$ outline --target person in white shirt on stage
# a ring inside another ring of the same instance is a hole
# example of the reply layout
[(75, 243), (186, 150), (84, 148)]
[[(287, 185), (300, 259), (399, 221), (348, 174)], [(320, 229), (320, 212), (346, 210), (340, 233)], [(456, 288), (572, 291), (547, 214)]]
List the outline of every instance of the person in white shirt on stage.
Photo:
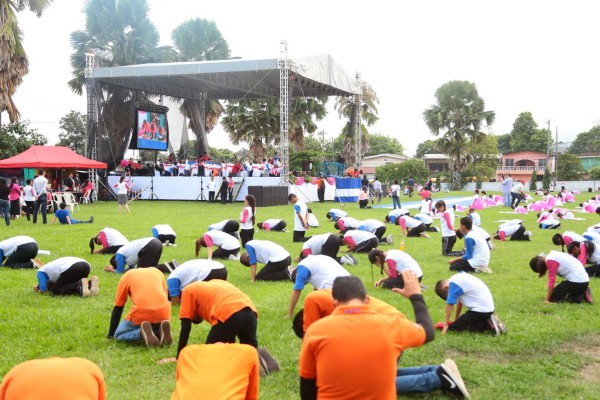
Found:
[(152, 233), (153, 237), (157, 238), (163, 245), (172, 246), (176, 246), (175, 242), (176, 240), (176, 233), (170, 225), (166, 224), (159, 224), (152, 227)]
[(34, 268), (32, 261), (37, 256), (39, 248), (37, 243), (33, 238), (26, 236), (16, 236), (0, 241), (0, 265), (6, 267), (17, 269), (26, 268)]
[(185, 262), (178, 266), (172, 271), (167, 279), (167, 285), (170, 299), (172, 305), (180, 304), (181, 291), (187, 286), (192, 283), (200, 281), (208, 281), (215, 279), (227, 280), (228, 275), (226, 267), (221, 263), (213, 260), (199, 259), (193, 259)]
[[(122, 233), (115, 229), (106, 227), (99, 232), (96, 236), (90, 239), (89, 246), (92, 254), (115, 254), (121, 247), (129, 242), (125, 236)], [(99, 245), (102, 247), (98, 250), (94, 250), (95, 245)]]
[[(214, 259), (212, 258), (222, 259), (239, 260), (238, 254), (240, 249), (240, 245), (237, 239), (227, 233), (220, 231), (212, 230), (203, 234), (201, 238), (196, 241), (196, 257), (198, 257), (202, 247), (207, 247), (208, 259)], [(217, 246), (217, 250), (213, 250), (213, 246)]]
[[(244, 265), (250, 268), (252, 282), (257, 281), (281, 281), (290, 279), (290, 273), (288, 269), (291, 264), (291, 257), (289, 252), (279, 245), (273, 242), (264, 240), (249, 240), (245, 246), (246, 252), (240, 255), (240, 262)], [(257, 273), (257, 263), (262, 263), (266, 265)]]
[(278, 219), (269, 219), (262, 222), (257, 223), (257, 227), (262, 230), (268, 231), (287, 232), (286, 226), (287, 226), (286, 222), (284, 220)]
[(153, 237), (149, 237), (131, 241), (125, 245), (122, 246), (110, 260), (110, 265), (103, 268), (107, 272), (125, 273), (125, 266), (128, 265), (129, 269), (136, 268), (158, 267), (160, 258), (162, 254), (163, 248), (162, 243), (157, 239)]
[(211, 176), (208, 183), (208, 189), (209, 199), (208, 199), (210, 203), (214, 203), (215, 197), (216, 188), (216, 184), (213, 176)]

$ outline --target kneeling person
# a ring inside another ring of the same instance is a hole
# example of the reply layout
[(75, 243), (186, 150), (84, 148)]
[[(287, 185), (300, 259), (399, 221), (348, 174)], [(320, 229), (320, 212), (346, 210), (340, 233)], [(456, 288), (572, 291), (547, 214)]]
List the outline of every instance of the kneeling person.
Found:
[(488, 273), (492, 273), (492, 270), (488, 267), (490, 259), (490, 248), (483, 236), (473, 230), (472, 219), (468, 217), (463, 217), (460, 221), (460, 231), (464, 238), (466, 251), (464, 255), (450, 260), (449, 262), (451, 271), (479, 272)]
[(24, 268), (34, 268), (32, 261), (38, 254), (38, 245), (33, 238), (26, 236), (17, 236), (0, 241), (0, 266), (3, 266), (17, 269)]
[[(247, 242), (245, 248), (247, 252), (242, 254), (240, 258), (240, 262), (251, 269), (251, 281), (259, 280), (266, 281), (278, 281), (290, 279), (290, 273), (288, 268), (291, 264), (291, 256), (284, 248), (274, 242), (261, 240), (252, 240)], [(256, 271), (258, 262), (266, 265), (257, 273)]]
[(172, 246), (176, 246), (175, 242), (176, 240), (176, 234), (170, 225), (166, 224), (159, 224), (152, 227), (152, 233), (153, 237), (157, 238), (163, 245)]
[(257, 227), (262, 230), (269, 231), (287, 232), (286, 226), (287, 226), (285, 221), (280, 219), (269, 219), (262, 222), (257, 223)]
[(45, 293), (49, 291), (55, 295), (75, 295), (83, 297), (88, 297), (99, 293), (98, 277), (94, 276), (88, 282), (88, 277), (91, 269), (90, 265), (86, 260), (75, 257), (64, 257), (52, 261), (42, 266), (37, 273), (38, 285), (33, 289), (40, 293)]
[(171, 273), (167, 279), (167, 286), (172, 305), (180, 304), (180, 297), (183, 289), (190, 284), (199, 281), (208, 281), (215, 279), (227, 280), (228, 273), (225, 267), (222, 263), (211, 260), (197, 259), (184, 262), (180, 265)]
[[(110, 264), (103, 269), (107, 272), (125, 273), (125, 265), (128, 265), (130, 269), (135, 268), (145, 268), (159, 266), (159, 262), (163, 251), (162, 244), (157, 238), (143, 238), (132, 241), (121, 247), (111, 259)], [(163, 270), (163, 272), (171, 272), (168, 270)]]
[(375, 283), (375, 287), (381, 287), (385, 289), (404, 288), (404, 281), (402, 275), (402, 271), (407, 270), (412, 270), (420, 283), (422, 281), (423, 273), (419, 265), (409, 254), (399, 250), (393, 250), (383, 251), (376, 249), (370, 251), (368, 256), (371, 263), (377, 265), (381, 268), (381, 273), (385, 272), (387, 277), (380, 280)]

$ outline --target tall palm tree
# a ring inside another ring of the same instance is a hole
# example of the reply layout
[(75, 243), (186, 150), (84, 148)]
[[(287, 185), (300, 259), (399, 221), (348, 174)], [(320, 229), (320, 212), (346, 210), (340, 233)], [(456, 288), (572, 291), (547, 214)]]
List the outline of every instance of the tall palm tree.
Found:
[[(183, 61), (223, 60), (230, 58), (230, 50), (227, 42), (222, 35), (214, 21), (197, 18), (182, 23), (173, 30), (171, 37), (177, 52), (177, 61)], [(217, 124), (221, 115), (224, 111), (223, 105), (217, 100), (205, 101), (205, 121), (201, 121), (202, 119), (200, 111), (202, 106), (201, 100), (185, 99), (179, 109), (187, 118), (189, 122), (189, 127), (196, 135), (195, 149), (198, 156), (209, 151), (208, 143), (206, 134), (210, 132)]]
[[(348, 165), (356, 164), (355, 155), (355, 141), (353, 125), (355, 124), (354, 118), (355, 99), (350, 97), (338, 97), (334, 108), (338, 111), (339, 117), (347, 119), (347, 122), (342, 129), (343, 143), (342, 155)], [(368, 142), (368, 131), (367, 127), (371, 126), (379, 119), (377, 115), (377, 107), (379, 100), (376, 93), (371, 86), (366, 81), (361, 81), (362, 103), (360, 106), (360, 117), (362, 118), (361, 131), (361, 146), (363, 154), (367, 152), (369, 147)]]
[[(159, 47), (159, 33), (148, 16), (149, 7), (146, 0), (87, 0), (84, 6), (86, 17), (86, 26), (84, 31), (76, 31), (71, 34), (71, 43), (74, 50), (71, 56), (72, 78), (68, 83), (70, 88), (77, 94), (82, 94), (84, 82), (85, 52), (91, 48), (98, 48), (112, 53), (112, 60), (104, 60), (102, 65), (108, 67), (159, 62), (175, 61), (175, 53), (170, 46)], [(110, 169), (121, 161), (126, 150), (133, 123), (134, 103), (138, 101), (147, 101), (147, 93), (108, 86), (104, 92), (100, 91), (96, 94), (101, 97), (100, 140), (99, 159), (109, 164)]]
[(20, 118), (20, 114), (12, 99), (18, 86), (22, 83), (22, 79), (28, 72), (28, 59), (22, 43), (22, 32), (18, 25), (17, 17), (17, 13), (27, 8), (39, 17), (42, 13), (52, 2), (52, 0), (0, 0), (0, 123), (1, 121), (1, 113), (6, 110), (11, 123), (15, 122)]
[(453, 172), (452, 183), (452, 189), (457, 190), (462, 187), (461, 174), (472, 160), (468, 150), (468, 143), (481, 143), (487, 135), (481, 131), (483, 124), (490, 127), (495, 119), (495, 111), (485, 111), (485, 102), (479, 95), (474, 83), (466, 81), (449, 81), (437, 89), (435, 95), (437, 102), (423, 112), (424, 121), (433, 135), (441, 137), (437, 140), (438, 146), (444, 153), (450, 157), (450, 166)]
[(304, 137), (305, 133), (315, 133), (318, 127), (314, 120), (321, 121), (327, 114), (327, 110), (325, 106), (328, 100), (328, 96), (319, 96), (321, 97), (295, 98), (292, 101), (289, 118), (290, 124), (289, 140), (294, 151), (301, 151), (304, 147)]

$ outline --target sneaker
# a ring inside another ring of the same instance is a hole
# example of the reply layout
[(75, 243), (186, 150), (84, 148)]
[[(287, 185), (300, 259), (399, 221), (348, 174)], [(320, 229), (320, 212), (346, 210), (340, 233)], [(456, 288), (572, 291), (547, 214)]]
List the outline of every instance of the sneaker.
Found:
[(261, 360), (261, 364), (266, 367), (266, 371), (269, 375), (280, 370), (280, 366), (276, 359), (270, 354), (266, 348), (258, 348), (257, 351)]
[(392, 245), (393, 245), (393, 236), (391, 233), (386, 239), (387, 244)]
[(257, 354), (259, 359), (259, 376), (262, 377), (269, 375), (266, 364), (265, 360), (259, 355), (261, 354)]
[(292, 279), (292, 274), (293, 272), (296, 268), (292, 265), (291, 265), (287, 267), (290, 280)]
[(286, 233), (289, 231), (285, 228), (284, 227), (281, 231)]
[(141, 325), (141, 329), (140, 333), (141, 337), (148, 347), (157, 347), (161, 344), (159, 340), (154, 333), (152, 329), (151, 323), (147, 321), (143, 321)]
[(533, 234), (532, 232), (528, 230), (529, 231), (524, 232), (524, 235), (531, 237)]
[(166, 320), (161, 322), (160, 327), (160, 345), (171, 345), (173, 342), (173, 338), (171, 332), (171, 328), (170, 321)]
[(343, 265), (353, 265), (352, 260), (351, 260), (346, 256), (348, 255), (345, 255), (340, 258), (340, 263)]
[(239, 254), (233, 255), (235, 254), (230, 254), (232, 255), (229, 255), (228, 259), (231, 260), (235, 261), (239, 261), (240, 257), (240, 255)]
[(592, 296), (591, 289), (589, 286), (586, 290), (585, 294), (585, 298), (588, 303), (591, 304), (592, 304)]
[(92, 276), (91, 280), (90, 281), (90, 292), (91, 296), (97, 296), (99, 293), (100, 288), (99, 287), (99, 280), (97, 276)]
[(169, 246), (169, 240), (164, 240), (166, 241), (161, 244), (164, 246)]
[(94, 217), (92, 216), (91, 215), (88, 221), (89, 223), (93, 223), (94, 221)]
[(90, 291), (87, 278), (82, 278), (81, 281), (81, 296), (85, 298), (86, 297), (90, 297), (91, 294)]
[(492, 333), (496, 336), (506, 333), (507, 329), (505, 325), (501, 322), (495, 313), (493, 313), (490, 318), (489, 320)]
[(493, 272), (489, 267), (485, 266), (478, 266), (475, 268), (475, 272), (477, 273), (481, 273), (492, 274)]
[(42, 268), (44, 265), (44, 263), (40, 260), (37, 258), (35, 258), (31, 260), (31, 261), (35, 268)]
[(470, 396), (463, 381), (457, 366), (455, 362), (451, 359), (447, 359), (440, 366), (437, 371), (436, 371), (442, 383), (441, 385), (443, 391), (448, 391), (458, 396), (465, 398), (470, 399)]
[(353, 264), (351, 265), (358, 265), (358, 261), (353, 255), (349, 253), (348, 255), (347, 253), (347, 257), (351, 260)]

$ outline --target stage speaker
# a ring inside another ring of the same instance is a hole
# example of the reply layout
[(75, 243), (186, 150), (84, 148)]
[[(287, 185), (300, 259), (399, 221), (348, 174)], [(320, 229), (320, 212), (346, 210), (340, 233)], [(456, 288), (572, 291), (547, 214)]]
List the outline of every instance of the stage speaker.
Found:
[(264, 200), (263, 198), (264, 194), (263, 187), (261, 186), (248, 186), (248, 194), (252, 195), (255, 197), (256, 201), (256, 207), (264, 207)]

